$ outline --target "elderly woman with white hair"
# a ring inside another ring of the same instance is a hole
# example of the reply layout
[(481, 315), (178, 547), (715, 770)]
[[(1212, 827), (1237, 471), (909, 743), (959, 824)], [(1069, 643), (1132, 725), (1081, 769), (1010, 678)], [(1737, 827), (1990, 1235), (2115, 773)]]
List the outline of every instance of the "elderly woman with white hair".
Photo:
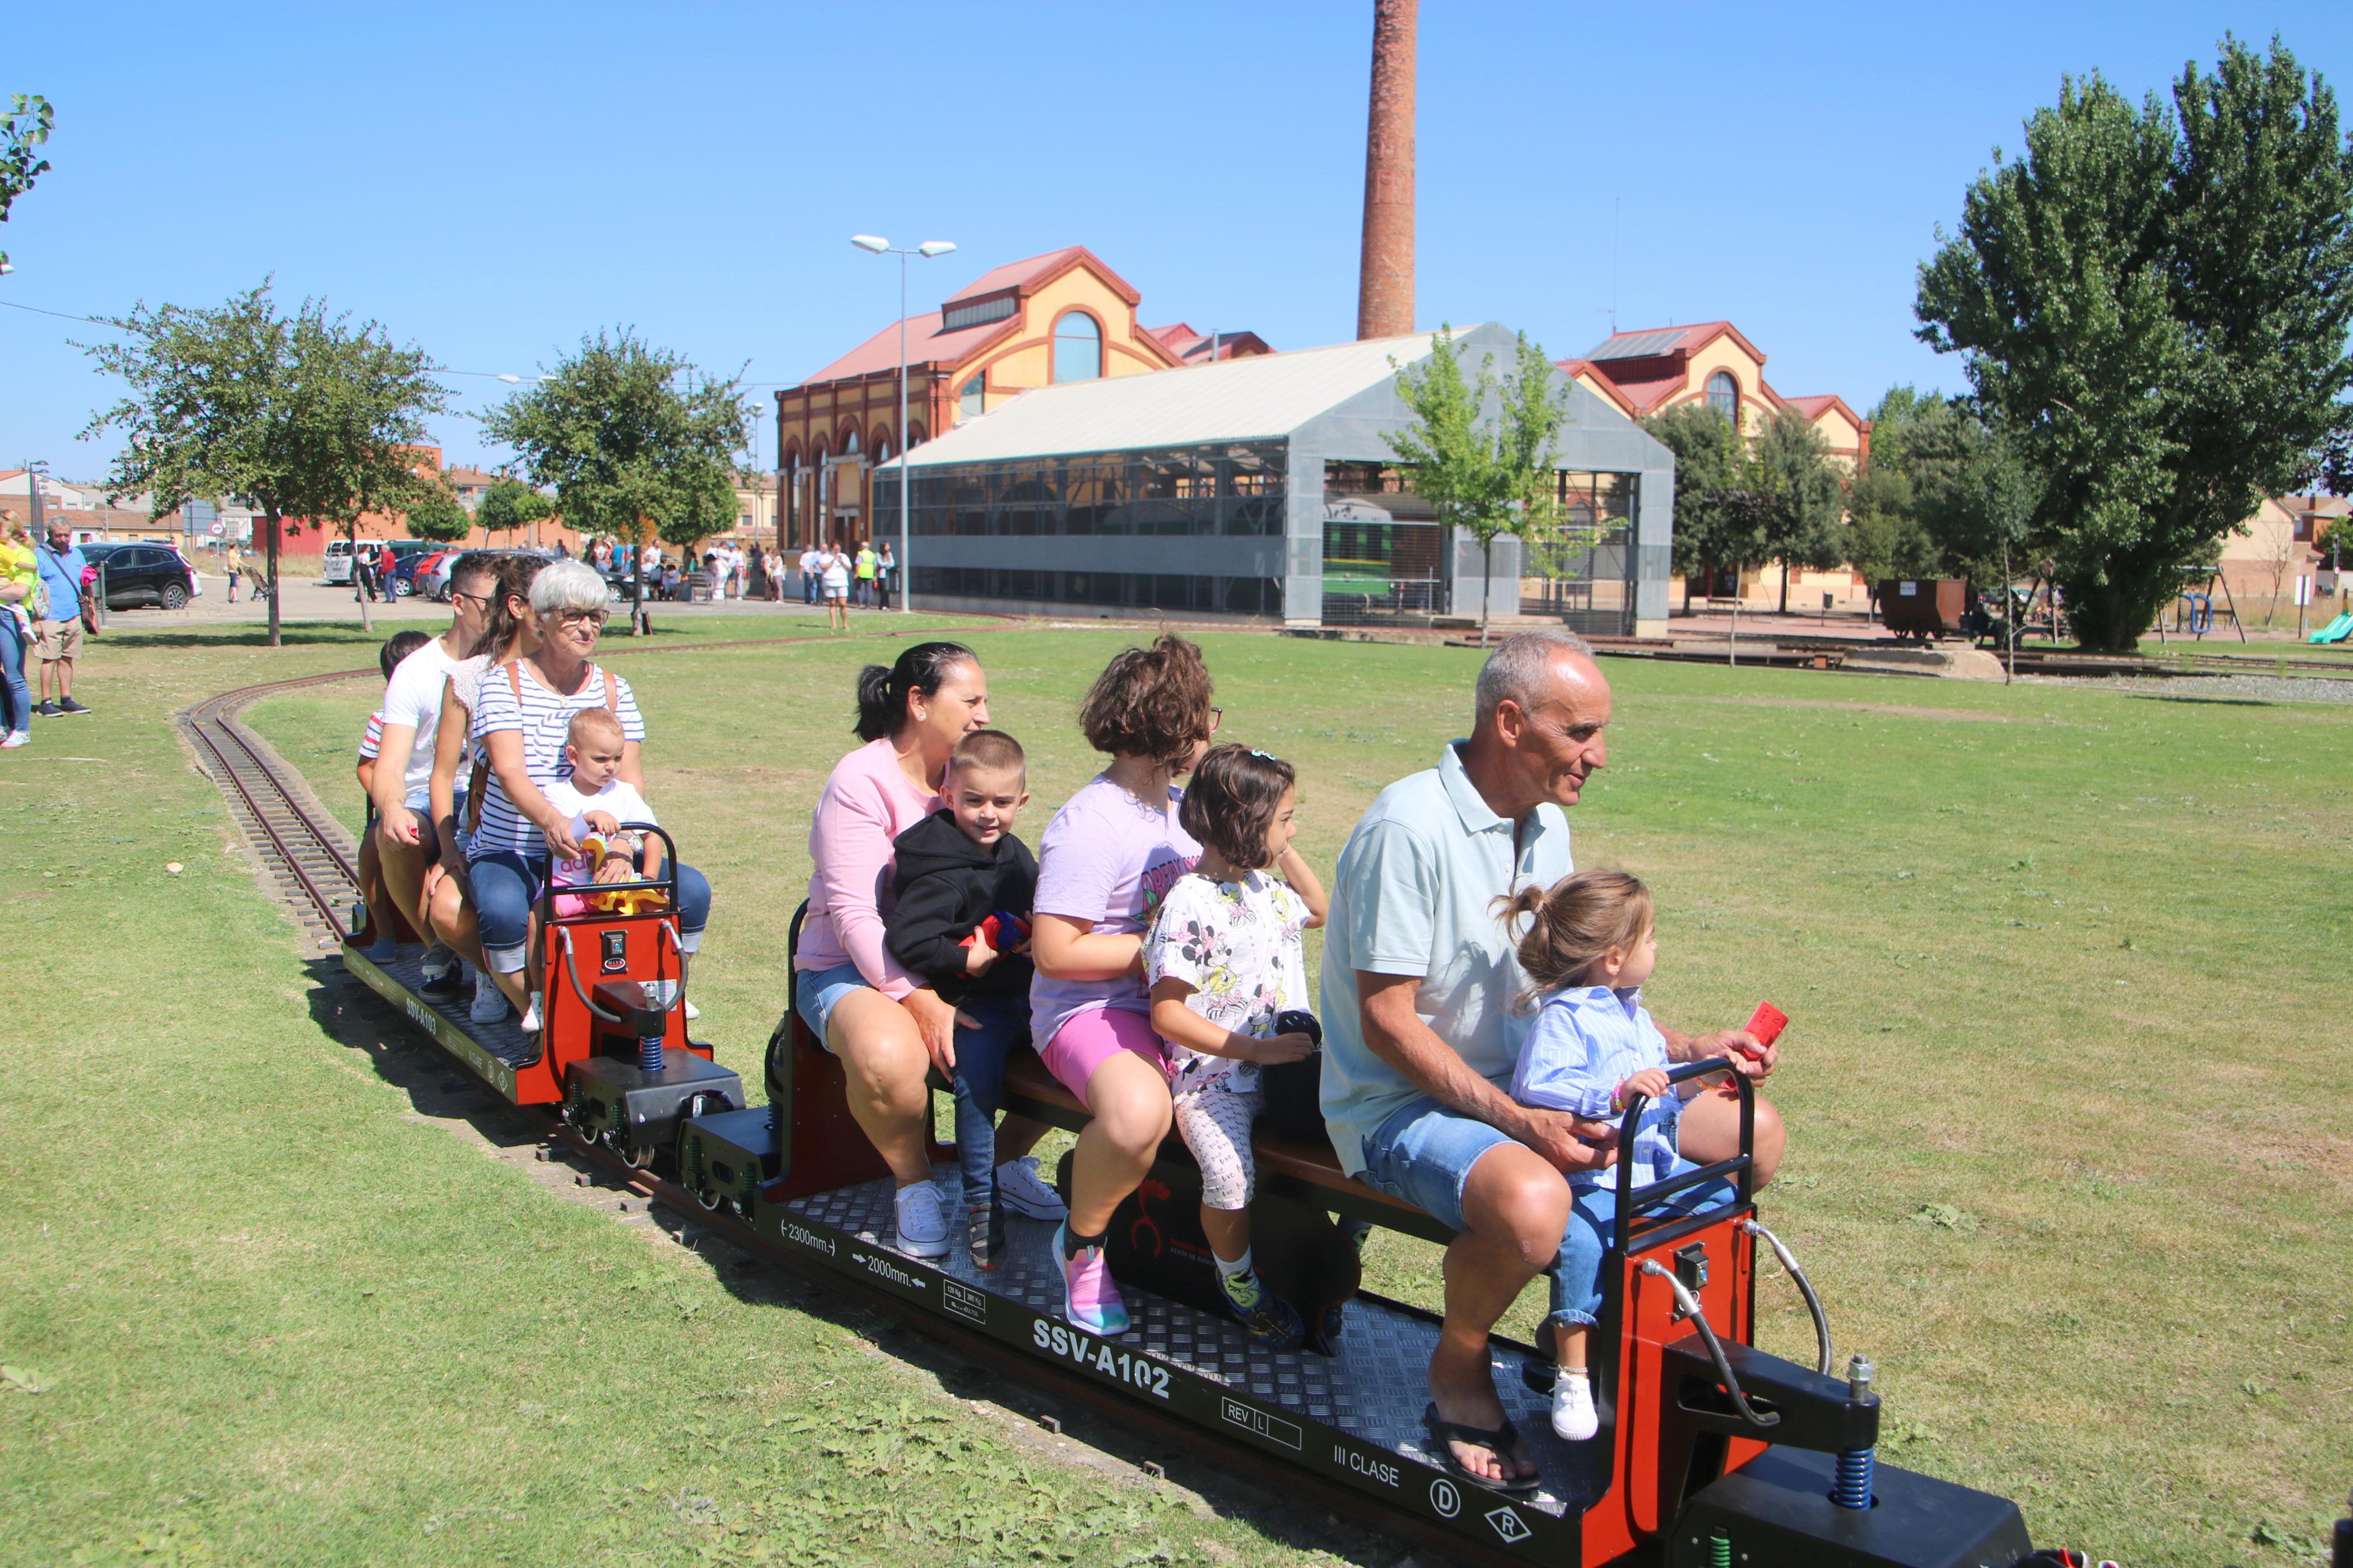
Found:
[[(487, 971), (522, 1014), (526, 1034), (540, 1027), (539, 1002), (527, 994), (527, 956), (533, 933), (533, 909), (555, 859), (577, 859), (582, 852), (568, 817), (543, 791), (570, 774), (565, 746), (572, 717), (584, 709), (604, 706), (617, 714), (625, 738), (618, 778), (642, 792), (643, 722), (628, 682), (598, 668), (591, 659), (607, 616), (608, 585), (596, 571), (581, 562), (558, 560), (545, 567), (531, 584), (530, 603), (538, 639), (536, 649), (484, 675), (471, 728), (491, 763), (480, 822), (470, 839), (469, 874)], [(694, 952), (707, 920), (711, 895), (707, 880), (689, 866), (678, 864), (679, 923), (683, 952)], [(598, 873), (601, 880), (625, 879), (634, 873), (617, 859)]]

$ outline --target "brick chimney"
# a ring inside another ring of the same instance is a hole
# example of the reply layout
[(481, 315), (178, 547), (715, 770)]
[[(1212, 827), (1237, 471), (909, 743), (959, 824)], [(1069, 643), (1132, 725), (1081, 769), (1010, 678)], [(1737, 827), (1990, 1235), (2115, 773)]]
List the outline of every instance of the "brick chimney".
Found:
[(1407, 334), (1414, 331), (1416, 34), (1418, 0), (1376, 0), (1367, 136), (1357, 336), (1359, 340)]

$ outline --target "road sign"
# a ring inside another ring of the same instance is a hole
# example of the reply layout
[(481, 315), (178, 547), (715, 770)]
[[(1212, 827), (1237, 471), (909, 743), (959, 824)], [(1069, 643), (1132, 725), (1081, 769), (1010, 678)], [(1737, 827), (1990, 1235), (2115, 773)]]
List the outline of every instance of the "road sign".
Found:
[(214, 537), (222, 537), (226, 531), (226, 526), (222, 521), (216, 520), (209, 524), (208, 532)]

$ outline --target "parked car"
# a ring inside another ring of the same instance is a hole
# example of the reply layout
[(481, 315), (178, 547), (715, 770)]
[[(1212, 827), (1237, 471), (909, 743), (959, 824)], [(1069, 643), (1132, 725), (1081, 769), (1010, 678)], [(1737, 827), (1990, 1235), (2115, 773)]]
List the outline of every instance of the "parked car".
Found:
[(111, 610), (153, 605), (169, 610), (182, 609), (201, 591), (192, 566), (175, 549), (162, 544), (115, 542), (82, 545), (85, 560), (99, 570), (106, 607)]
[(419, 554), (406, 569), (410, 593), (438, 603), (443, 595), (434, 590), (433, 575), (444, 562), (452, 561), (459, 552), (451, 546)]
[(336, 539), (327, 542), (323, 560), (322, 579), (326, 584), (348, 585), (353, 581), (353, 545), (349, 540)]
[(440, 553), (446, 547), (433, 542), (405, 540), (391, 542), (396, 562), (390, 573), (389, 588), (395, 595), (417, 592), (414, 575), (417, 564), (427, 557)]

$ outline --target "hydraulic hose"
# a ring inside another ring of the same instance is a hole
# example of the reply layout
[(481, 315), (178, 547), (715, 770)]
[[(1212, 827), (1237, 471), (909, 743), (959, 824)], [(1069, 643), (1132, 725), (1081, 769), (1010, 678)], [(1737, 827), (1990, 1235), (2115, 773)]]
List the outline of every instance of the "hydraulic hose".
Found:
[(1820, 1298), (1790, 1250), (1768, 1229), (1751, 1218), (1739, 1221), (1738, 1228), (1766, 1241), (1791, 1277), (1801, 1295), (1811, 1317), (1818, 1342), (1818, 1374), (1830, 1375), (1833, 1359), (1831, 1335)]
[(1757, 1427), (1766, 1428), (1777, 1426), (1781, 1418), (1779, 1412), (1759, 1411), (1749, 1404), (1699, 1300), (1671, 1270), (1651, 1258), (1645, 1258), (1640, 1266), (1643, 1274), (1663, 1279), (1704, 1341), (1722, 1384), (1742, 1418)]

